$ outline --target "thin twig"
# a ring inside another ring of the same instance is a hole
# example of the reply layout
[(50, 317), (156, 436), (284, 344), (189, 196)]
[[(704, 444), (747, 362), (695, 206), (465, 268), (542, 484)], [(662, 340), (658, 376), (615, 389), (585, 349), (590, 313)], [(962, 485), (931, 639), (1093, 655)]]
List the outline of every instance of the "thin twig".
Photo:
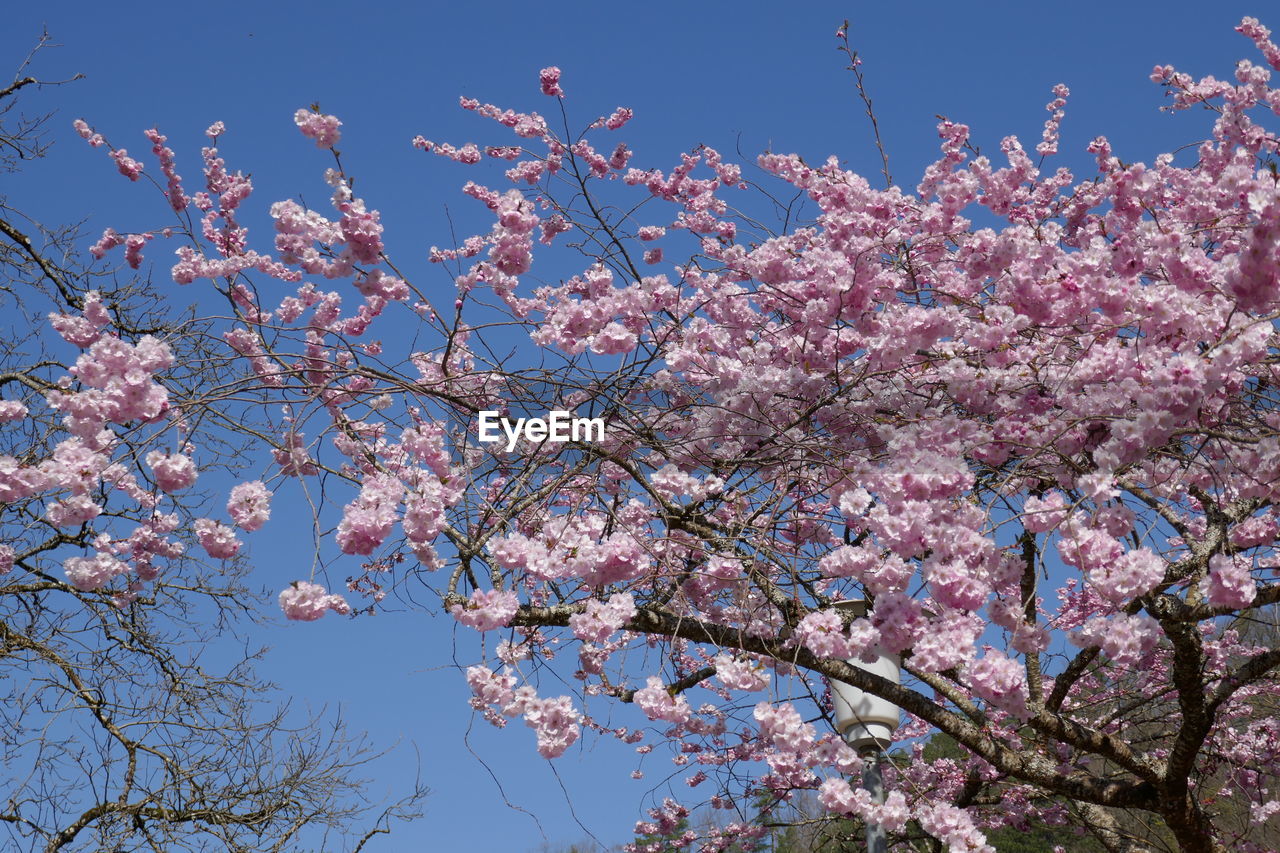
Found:
[(848, 36), (849, 23), (846, 19), (836, 33), (841, 43), (840, 49), (850, 58), (848, 69), (854, 73), (858, 93), (866, 109), (866, 113), (871, 122), (876, 145), (882, 160), (882, 172), (886, 181), (886, 189), (891, 188), (893, 184), (889, 168), (888, 156), (882, 141), (872, 101), (866, 89), (863, 75), (860, 69), (861, 62), (856, 51), (852, 50)]

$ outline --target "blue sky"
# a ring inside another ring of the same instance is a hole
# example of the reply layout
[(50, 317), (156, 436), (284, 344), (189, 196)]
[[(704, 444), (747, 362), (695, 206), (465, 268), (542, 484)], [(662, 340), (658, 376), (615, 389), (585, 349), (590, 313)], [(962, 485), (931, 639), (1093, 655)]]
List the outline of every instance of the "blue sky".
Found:
[[(158, 198), (126, 185), (103, 155), (75, 139), (69, 122), (80, 116), (138, 156), (147, 150), (140, 131), (157, 124), (178, 152), (180, 171), (194, 177), (203, 129), (219, 118), (230, 128), (221, 145), (231, 167), (254, 173), (258, 206), (305, 191), (320, 198), (319, 172), (329, 163), (293, 128), (293, 111), (315, 101), (344, 120), (342, 151), (362, 196), (382, 211), (392, 254), (422, 281), (449, 286), (441, 271), (424, 263), (427, 247), (451, 243), (444, 212), (475, 209), (457, 190), (471, 173), (408, 147), (414, 134), (452, 143), (506, 144), (494, 125), (456, 108), (458, 95), (548, 114), (553, 104), (537, 92), (537, 69), (554, 63), (563, 69), (568, 108), (579, 126), (624, 104), (637, 112), (624, 134), (639, 166), (668, 169), (681, 152), (703, 142), (748, 163), (762, 150), (800, 153), (812, 162), (833, 154), (870, 177), (880, 170), (870, 131), (833, 34), (849, 18), (897, 183), (912, 188), (937, 149), (936, 114), (969, 124), (977, 144), (991, 152), (1010, 133), (1035, 146), (1055, 82), (1071, 86), (1060, 159), (1082, 177), (1091, 174), (1086, 142), (1105, 133), (1125, 161), (1145, 160), (1203, 137), (1205, 117), (1161, 113), (1162, 92), (1146, 78), (1155, 63), (1170, 63), (1189, 73), (1229, 76), (1238, 57), (1256, 58), (1249, 43), (1231, 30), (1244, 13), (1267, 19), (1264, 4), (1163, 2), (1114, 4), (948, 3), (759, 3), (333, 3), (212, 4), (12, 3), (0, 34), (0, 62), (7, 74), (46, 26), (61, 48), (42, 56), (34, 71), (49, 79), (85, 73), (86, 80), (39, 96), (40, 106), (56, 110), (53, 155), (2, 187), (24, 209), (51, 223), (86, 218), (90, 234), (110, 225), (138, 230), (163, 224)], [(531, 732), (518, 723), (496, 732), (466, 709), (467, 689), (453, 663), (476, 658), (476, 635), (453, 629), (452, 619), (405, 608), (370, 619), (285, 625), (260, 636), (276, 648), (263, 669), (303, 704), (341, 706), (350, 725), (397, 752), (373, 769), (375, 796), (402, 788), (421, 755), (421, 779), (433, 789), (424, 820), (399, 830), (381, 850), (527, 850), (549, 840), (569, 843), (590, 831), (607, 844), (622, 841), (665, 772), (652, 756), (645, 781), (627, 778), (636, 760), (628, 748), (588, 738), (555, 763), (537, 758)], [(301, 574), (290, 563), (299, 548), (283, 525), (250, 539), (259, 582), (275, 589)]]

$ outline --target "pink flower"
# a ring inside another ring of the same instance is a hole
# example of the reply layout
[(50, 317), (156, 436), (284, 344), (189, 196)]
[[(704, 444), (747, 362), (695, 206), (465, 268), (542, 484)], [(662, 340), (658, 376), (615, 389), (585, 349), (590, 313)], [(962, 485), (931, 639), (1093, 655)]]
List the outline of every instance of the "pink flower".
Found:
[(1017, 661), (995, 650), (988, 650), (984, 656), (970, 663), (964, 673), (966, 681), (974, 694), (988, 701), (991, 705), (1019, 718), (1025, 717), (1028, 713), (1027, 705), (1029, 694), (1023, 666)]
[(616, 322), (610, 322), (592, 340), (591, 349), (598, 354), (607, 355), (623, 354), (634, 350), (637, 344), (637, 336), (621, 324)]
[(4, 400), (0, 400), (0, 423), (9, 422), (21, 419), (27, 416), (28, 412), (27, 408), (21, 401)]
[(99, 554), (93, 557), (71, 557), (64, 562), (64, 570), (69, 582), (80, 591), (94, 591), (109, 583), (112, 579), (128, 572), (128, 566), (117, 558), (106, 554)]
[(569, 616), (569, 625), (575, 636), (584, 641), (598, 644), (606, 642), (613, 633), (620, 629), (636, 612), (633, 597), (629, 592), (612, 594), (606, 603), (592, 598), (587, 601), (585, 612)]
[(975, 569), (969, 567), (960, 560), (949, 560), (931, 565), (929, 576), (929, 588), (934, 600), (946, 606), (960, 610), (975, 611), (981, 607), (990, 593), (990, 585), (979, 577)]
[(618, 107), (604, 122), (604, 126), (610, 130), (616, 130), (622, 127), (633, 117), (634, 113), (630, 108)]
[(106, 228), (99, 239), (90, 249), (90, 254), (96, 259), (102, 259), (108, 250), (124, 244), (125, 240), (112, 228)]
[(1216, 554), (1209, 559), (1209, 572), (1202, 584), (1202, 589), (1209, 604), (1214, 607), (1237, 609), (1249, 606), (1256, 596), (1257, 588), (1250, 572), (1250, 564), (1247, 558), (1238, 556), (1232, 557), (1220, 554)]
[(1130, 615), (1121, 613), (1109, 617), (1097, 616), (1088, 619), (1079, 630), (1070, 636), (1072, 642), (1080, 647), (1097, 646), (1118, 665), (1137, 668), (1157, 645), (1162, 635), (1159, 623), (1146, 614)]
[(167, 186), (166, 195), (175, 211), (180, 212), (186, 207), (189, 201), (182, 188), (181, 177), (176, 173), (174, 152), (165, 145), (167, 138), (154, 128), (144, 132), (147, 139), (153, 143), (153, 151), (160, 163), (161, 169), (167, 180)]
[(284, 447), (273, 448), (271, 452), (274, 460), (280, 467), (282, 474), (286, 476), (312, 476), (318, 473), (319, 469), (309, 455), (306, 446), (304, 436), (297, 432), (289, 432), (284, 438)]
[(471, 701), (472, 706), (478, 709), (493, 705), (505, 706), (513, 702), (516, 678), (510, 674), (498, 675), (485, 666), (472, 666), (466, 670), (466, 679), (474, 695)]
[(79, 135), (88, 142), (91, 147), (99, 147), (105, 144), (104, 138), (99, 134), (93, 131), (89, 125), (82, 119), (77, 119), (73, 122), (73, 126)]
[(651, 474), (650, 480), (655, 491), (665, 499), (673, 501), (680, 497), (690, 496), (695, 500), (700, 500), (705, 494), (698, 479), (693, 476), (682, 471), (676, 465), (668, 464)]
[(40, 472), (44, 478), (43, 487), (65, 489), (75, 495), (83, 495), (95, 488), (108, 464), (108, 458), (95, 450), (77, 436), (60, 442), (55, 448), (52, 457), (40, 464)]
[(236, 525), (249, 532), (259, 530), (270, 517), (270, 505), (271, 493), (261, 481), (253, 481), (239, 484), (232, 489), (227, 504), (227, 511)]
[(142, 164), (128, 156), (126, 149), (120, 148), (112, 151), (110, 155), (117, 164), (118, 171), (132, 181), (137, 181), (143, 170)]
[(197, 478), (198, 474), (195, 464), (190, 457), (180, 454), (169, 454), (157, 450), (147, 453), (146, 463), (151, 467), (157, 486), (165, 492), (174, 492), (187, 488), (193, 484)]
[[(84, 295), (82, 313), (80, 317), (64, 314), (49, 313), (50, 325), (68, 342), (85, 349), (99, 339), (101, 329), (110, 324), (110, 318), (102, 304), (100, 294), (96, 291), (90, 291)], [(115, 232), (108, 229), (108, 233), (114, 236)], [(103, 241), (108, 238), (104, 233)]]
[(1144, 547), (1125, 552), (1120, 558), (1090, 568), (1089, 576), (1099, 595), (1116, 605), (1120, 605), (1148, 591), (1164, 578), (1165, 562), (1151, 550)]
[(953, 611), (936, 619), (932, 619), (912, 648), (912, 664), (923, 672), (931, 673), (944, 671), (953, 667), (958, 667), (974, 657), (976, 640), (983, 633), (984, 621), (973, 614)]
[(535, 730), (537, 737), (537, 746), (539, 754), (548, 759), (556, 758), (563, 754), (579, 737), (581, 716), (574, 710), (571, 697), (562, 696), (554, 699), (534, 699), (527, 704), (524, 713), (526, 724)]
[(540, 73), (540, 81), (542, 93), (549, 96), (563, 96), (564, 92), (559, 83), (561, 75), (561, 70), (557, 67), (551, 66), (542, 69)]
[(10, 545), (0, 544), (0, 575), (7, 574), (12, 570), (15, 563), (16, 555), (14, 550)]
[(801, 643), (818, 657), (843, 659), (851, 656), (852, 648), (844, 632), (844, 626), (840, 615), (834, 610), (822, 610), (807, 614), (796, 627), (796, 637)]
[(125, 259), (130, 268), (137, 269), (141, 266), (143, 259), (142, 250), (148, 241), (152, 239), (154, 235), (147, 233), (140, 234), (131, 234), (126, 237), (125, 242), (126, 250)]
[(745, 691), (763, 690), (769, 684), (770, 673), (759, 661), (749, 658), (737, 660), (727, 654), (716, 655), (713, 661), (718, 679), (728, 688)]
[(633, 700), (649, 720), (662, 720), (677, 724), (685, 723), (689, 718), (691, 713), (690, 705), (683, 696), (673, 696), (660, 677), (649, 675), (646, 687), (635, 691)]
[(288, 619), (300, 621), (313, 621), (318, 619), (330, 610), (341, 615), (349, 614), (351, 609), (341, 595), (327, 594), (323, 586), (305, 581), (296, 581), (279, 594), (279, 604)]
[(46, 510), (45, 515), (50, 524), (60, 528), (77, 527), (99, 516), (103, 508), (86, 495), (76, 495), (57, 503), (51, 504)]
[(514, 592), (508, 591), (478, 589), (473, 591), (468, 602), (464, 604), (453, 604), (449, 610), (459, 622), (480, 631), (486, 631), (507, 626), (518, 610), (518, 598)]
[(1043, 499), (1031, 495), (1025, 500), (1022, 520), (1026, 529), (1033, 533), (1043, 533), (1051, 530), (1061, 524), (1066, 515), (1066, 502), (1062, 493), (1055, 491)]
[(839, 778), (828, 778), (821, 784), (818, 797), (823, 807), (836, 814), (865, 816), (873, 806), (869, 792), (861, 788), (854, 789), (847, 780)]
[(230, 559), (237, 554), (242, 544), (235, 535), (233, 529), (217, 521), (205, 518), (194, 521), (194, 529), (199, 543), (212, 558), (219, 559)]
[(304, 136), (315, 140), (317, 147), (324, 148), (333, 148), (340, 139), (340, 132), (338, 128), (343, 124), (336, 116), (323, 114), (306, 109), (298, 109), (294, 116), (294, 121)]
[(986, 843), (986, 837), (977, 829), (969, 815), (962, 809), (946, 803), (929, 803), (920, 808), (917, 813), (917, 818), (924, 830), (947, 846), (947, 850), (971, 853), (995, 853), (995, 849)]
[(404, 486), (397, 478), (387, 475), (376, 475), (366, 480), (357, 499), (346, 505), (337, 530), (336, 541), (343, 552), (348, 554), (369, 555), (389, 535), (397, 518), (399, 505), (404, 492)]
[(812, 748), (816, 742), (816, 734), (813, 726), (804, 722), (799, 713), (791, 703), (785, 701), (775, 706), (767, 702), (760, 702), (754, 708), (753, 717), (759, 723), (761, 740), (779, 750), (802, 755)]

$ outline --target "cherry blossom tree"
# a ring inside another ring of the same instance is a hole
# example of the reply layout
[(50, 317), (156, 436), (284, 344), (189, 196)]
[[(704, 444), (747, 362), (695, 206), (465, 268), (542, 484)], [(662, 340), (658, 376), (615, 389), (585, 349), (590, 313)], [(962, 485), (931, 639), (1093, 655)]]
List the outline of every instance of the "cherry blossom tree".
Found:
[[(0, 832), (5, 850), (282, 850), (320, 842), (325, 849), (353, 850), (388, 830), (393, 818), (410, 816), (421, 789), (378, 816), (364, 798), (363, 772), (379, 754), (333, 716), (293, 713), (255, 672), (257, 644), (241, 632), (259, 622), (261, 595), (247, 585), (247, 561), (235, 560), (230, 538), (211, 524), (184, 525), (198, 502), (175, 503), (174, 494), (190, 495), (197, 473), (182, 445), (162, 440), (174, 428), (167, 398), (218, 380), (224, 360), (205, 345), (200, 324), (191, 325), (146, 281), (82, 263), (76, 229), (48, 229), (23, 212), (23, 200), (0, 195), (0, 298), (5, 322), (0, 344), (0, 531)], [(11, 173), (47, 153), (51, 118), (43, 92), (57, 84), (30, 73), (47, 35), (0, 94), (0, 171)], [(200, 558), (172, 534), (189, 527), (219, 560)], [(55, 342), (36, 330), (57, 328), (69, 343)], [(166, 386), (151, 378), (163, 368)]]
[[(120, 301), (90, 293), (50, 321), (77, 356), (66, 374), (9, 402), (12, 429), (57, 417), (64, 437), (47, 452), (6, 460), (0, 488), (46, 519), (74, 519), (84, 533), (60, 552), (69, 584), (123, 601), (149, 593), (184, 535), (215, 560), (232, 559), (270, 519), (273, 495), (312, 502), (320, 565), (279, 593), (290, 618), (372, 612), (389, 592), (433, 600), (479, 636), (466, 676), (475, 709), (496, 726), (522, 720), (550, 760), (590, 738), (614, 738), (662, 754), (725, 821), (678, 833), (689, 807), (668, 799), (635, 832), (706, 851), (749, 849), (761, 835), (758, 799), (814, 791), (832, 817), (878, 821), (907, 846), (991, 851), (983, 831), (1030, 822), (1077, 825), (1109, 850), (1142, 850), (1160, 835), (1183, 851), (1270, 850), (1280, 756), (1275, 670), (1280, 652), (1241, 630), (1276, 601), (1280, 424), (1276, 377), (1280, 214), (1274, 124), (1280, 51), (1255, 19), (1238, 26), (1260, 54), (1223, 80), (1155, 68), (1169, 109), (1206, 111), (1205, 141), (1193, 152), (1125, 163), (1101, 135), (1091, 143), (1092, 175), (1053, 166), (1069, 89), (1056, 86), (1034, 150), (1007, 136), (994, 157), (980, 152), (963, 123), (940, 122), (941, 154), (912, 188), (864, 178), (840, 166), (767, 151), (750, 171), (701, 145), (670, 169), (640, 168), (625, 140), (626, 107), (571, 131), (572, 87), (548, 67), (539, 82), (556, 119), (464, 98), (461, 107), (504, 128), (492, 145), (413, 139), (414, 147), (476, 171), (463, 189), (490, 217), (476, 235), (429, 253), (443, 277), (402, 266), (386, 243), (376, 201), (357, 196), (337, 117), (304, 107), (293, 118), (324, 164), (331, 208), (272, 203), (273, 246), (252, 242), (243, 220), (253, 184), (223, 158), (236, 137), (219, 122), (208, 128), (196, 190), (159, 129), (146, 132), (150, 156), (115, 145), (98, 123), (77, 122), (78, 133), (130, 182), (155, 186), (173, 215), (165, 230), (108, 230), (90, 250), (135, 267), (173, 252), (172, 280), (223, 300), (206, 333), (136, 334)], [(899, 737), (914, 753), (890, 770), (885, 804), (855, 784), (862, 759), (834, 733), (827, 683), (834, 678), (894, 702), (909, 719)], [(257, 467), (213, 514), (150, 515), (233, 445)], [(548, 441), (546, 429), (485, 443), (476, 429), (482, 411), (522, 424), (558, 409), (607, 424), (599, 440)], [(196, 339), (225, 370), (216, 385), (184, 382), (172, 349)], [(899, 686), (854, 665), (881, 652), (902, 656)], [(930, 733), (952, 739), (959, 755), (925, 755)], [(865, 618), (833, 606), (855, 597), (872, 602)], [(634, 724), (614, 723), (617, 703), (634, 706)]]

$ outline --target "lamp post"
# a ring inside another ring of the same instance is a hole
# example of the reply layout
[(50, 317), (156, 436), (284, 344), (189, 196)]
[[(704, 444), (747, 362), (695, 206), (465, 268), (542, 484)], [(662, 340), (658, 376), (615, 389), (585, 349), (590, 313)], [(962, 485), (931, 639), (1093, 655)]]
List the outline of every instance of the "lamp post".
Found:
[[(865, 692), (839, 680), (831, 680), (830, 685), (835, 713), (837, 731), (863, 759), (863, 786), (876, 804), (883, 804), (885, 797), (880, 768), (880, 756), (893, 742), (893, 732), (900, 726), (900, 709), (890, 701)], [(869, 664), (859, 659), (848, 660), (850, 665), (882, 677), (896, 684), (900, 682), (900, 661), (898, 656), (879, 652), (874, 662)], [(883, 828), (878, 822), (867, 821), (867, 853), (887, 853), (887, 842)], [(854, 599), (835, 603), (836, 609), (857, 618), (866, 617), (868, 610), (867, 601)]]

